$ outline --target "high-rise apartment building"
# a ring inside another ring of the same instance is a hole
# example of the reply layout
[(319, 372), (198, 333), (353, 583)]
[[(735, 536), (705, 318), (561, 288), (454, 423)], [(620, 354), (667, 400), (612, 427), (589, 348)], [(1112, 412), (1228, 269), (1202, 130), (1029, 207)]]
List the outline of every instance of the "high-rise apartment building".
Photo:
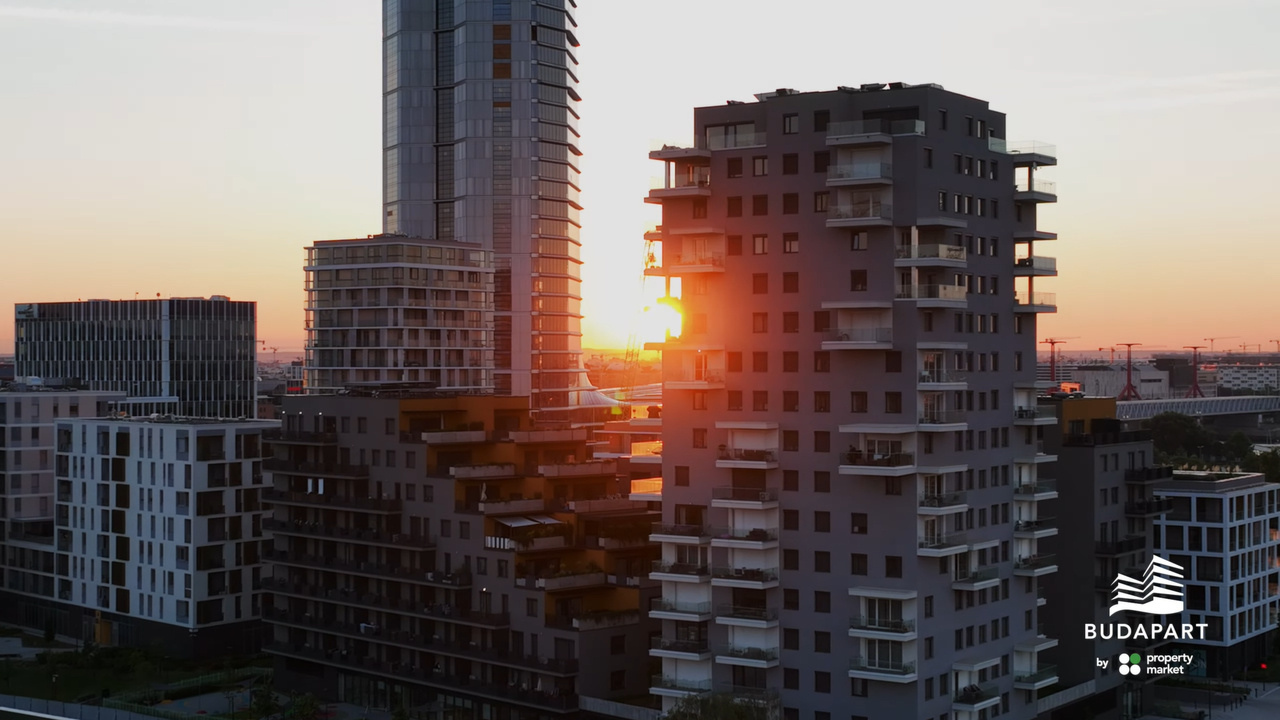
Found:
[(578, 113), (575, 4), (572, 0), (504, 0), (458, 3), (429, 0), (384, 0), (384, 230), (388, 233), (464, 243), (493, 252), (495, 280), (494, 384), (499, 395), (529, 396), (541, 420), (568, 419), (590, 387), (581, 366), (581, 328)]
[(306, 269), (307, 309), (307, 351), (305, 384), (309, 392), (332, 392), (348, 385), (399, 382), (423, 383), (460, 392), (493, 392), (493, 280), (492, 253), (474, 246), (395, 236), (381, 236), (367, 239), (322, 241), (309, 248)]
[(663, 521), (651, 535), (664, 549), (651, 577), (663, 581), (663, 604), (650, 613), (665, 626), (649, 653), (663, 662), (651, 690), (668, 706), (686, 695), (720, 691), (771, 698), (789, 720), (835, 717), (1032, 718), (1037, 713), (1037, 693), (1053, 683), (1039, 656), (1057, 642), (1040, 631), (1039, 579), (1057, 568), (1039, 544), (1057, 530), (1040, 512), (1038, 434), (1055, 419), (1036, 407), (1036, 317), (1055, 310), (1053, 297), (1038, 290), (1043, 277), (1056, 275), (1055, 262), (1035, 251), (1055, 234), (1037, 228), (1038, 208), (1057, 197), (1038, 169), (1057, 163), (1053, 147), (1005, 143), (1005, 117), (982, 101), (931, 86), (894, 83), (809, 93), (782, 90), (757, 96), (757, 102), (695, 109), (694, 145), (651, 153), (666, 165), (666, 182), (648, 196), (662, 207), (660, 270), (683, 309), (683, 331), (664, 348)]
[(132, 406), (148, 412), (167, 412), (176, 399), (178, 414), (193, 417), (248, 418), (256, 417), (256, 302), (232, 302), (225, 295), (208, 298), (180, 298), (112, 301), (106, 300), (26, 304), (16, 305), (16, 376), (73, 379), (94, 390), (125, 392), (133, 401)]
[(616, 460), (590, 460), (587, 429), (533, 430), (524, 398), (461, 396), (388, 385), (341, 394), (285, 397), (283, 428), (270, 436), (274, 456), (267, 465), (274, 486), (264, 498), (275, 510), (266, 527), (273, 535), (268, 610), (277, 680), (289, 689), (313, 692), (324, 698), (382, 709), (427, 707), (448, 717), (505, 718), (560, 717), (647, 692), (650, 677), (644, 659), (652, 623), (641, 611), (658, 592), (646, 575), (657, 549), (647, 542), (650, 524), (659, 516), (649, 500), (629, 500), (630, 483), (619, 477)]
[[(10, 568), (4, 614), (19, 624), (58, 632), (105, 645), (162, 646), (166, 653), (187, 657), (252, 652), (260, 645), (259, 594), (262, 569), (259, 547), (263, 539), (261, 506), (263, 430), (277, 425), (274, 421), (113, 417), (67, 417), (56, 420), (56, 502), (49, 558), (40, 568)], [(23, 551), (16, 543), (7, 552)]]

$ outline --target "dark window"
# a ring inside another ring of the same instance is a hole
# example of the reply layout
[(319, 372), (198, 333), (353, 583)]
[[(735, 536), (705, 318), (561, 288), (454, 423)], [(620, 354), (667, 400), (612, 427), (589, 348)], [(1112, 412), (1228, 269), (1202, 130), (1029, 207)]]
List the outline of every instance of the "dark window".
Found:
[(868, 574), (868, 555), (860, 553), (853, 553), (851, 556), (851, 567), (850, 571), (852, 575), (860, 576), (864, 576)]
[(768, 294), (768, 273), (755, 273), (752, 277), (752, 290), (754, 294)]
[(864, 513), (855, 512), (851, 514), (851, 534), (867, 534), (868, 526), (868, 515)]
[(799, 551), (795, 549), (783, 549), (782, 560), (782, 566), (784, 570), (796, 571), (799, 570)]
[(897, 414), (902, 412), (902, 392), (891, 391), (885, 393), (885, 412), (891, 414)]
[(830, 693), (831, 675), (829, 671), (815, 671), (814, 676), (814, 691), (818, 693)]
[(799, 412), (799, 395), (798, 391), (791, 390), (783, 391), (783, 412)]
[(830, 121), (830, 110), (817, 110), (813, 112), (814, 130), (816, 132), (826, 132)]
[(885, 576), (891, 578), (902, 578), (902, 556), (885, 556)]
[(741, 411), (743, 407), (743, 398), (742, 391), (738, 390), (729, 390), (727, 393), (727, 410), (732, 411)]
[(866, 291), (868, 282), (868, 274), (866, 269), (855, 269), (850, 271), (850, 287), (851, 291)]
[(689, 486), (690, 470), (689, 466), (675, 466), (675, 486)]
[(814, 611), (821, 613), (830, 613), (831, 603), (831, 594), (827, 591), (814, 591)]
[(830, 471), (815, 471), (813, 481), (814, 493), (830, 493)]
[(815, 311), (813, 317), (814, 321), (813, 324), (815, 332), (825, 332), (831, 330), (831, 315), (829, 311)]
[(830, 511), (814, 511), (814, 530), (817, 532), (830, 532)]
[(752, 197), (753, 205), (753, 216), (763, 216), (768, 215), (768, 195), (755, 195)]
[(830, 452), (830, 431), (814, 431), (814, 452)]
[[(782, 293), (798, 293), (799, 289), (799, 277), (797, 272), (784, 272), (782, 275)], [(784, 250), (785, 248), (785, 235), (784, 237)]]
[(902, 372), (902, 353), (899, 351), (887, 351), (885, 354), (885, 373), (898, 373)]
[(783, 196), (783, 205), (782, 212), (784, 215), (789, 214), (799, 214), (799, 195), (796, 193), (785, 193)]
[(742, 372), (743, 366), (743, 360), (742, 353), (738, 351), (730, 351), (726, 353), (726, 367), (728, 372)]
[(726, 255), (733, 256), (738, 256), (742, 255), (742, 236), (738, 235), (729, 235), (726, 239)]
[(821, 573), (830, 573), (830, 551), (814, 551), (814, 571)]
[(783, 351), (783, 372), (798, 372), (799, 358), (799, 353), (796, 351)]
[(826, 351), (814, 351), (814, 373), (826, 373), (830, 372), (830, 353)]
[(743, 214), (743, 205), (741, 196), (731, 196), (727, 198), (727, 208), (726, 213), (728, 217), (741, 217)]
[(768, 313), (761, 312), (752, 314), (752, 333), (768, 333)]
[(784, 509), (782, 517), (783, 523), (783, 530), (793, 531), (795, 530), (799, 530), (799, 511), (794, 509)]
[(924, 150), (924, 168), (933, 168), (933, 149), (925, 147)]
[(800, 690), (799, 670), (795, 668), (783, 668), (784, 674), (783, 683), (784, 689), (793, 690)]
[(799, 131), (799, 118), (798, 114), (785, 114), (782, 119), (783, 130), (783, 134), (797, 134)]
[(816, 413), (825, 413), (830, 412), (830, 391), (814, 391), (813, 411)]
[(741, 157), (728, 158), (727, 165), (727, 177), (732, 178), (737, 178), (743, 176), (743, 161)]
[(782, 433), (782, 450), (790, 452), (799, 452), (799, 433), (795, 430), (784, 430)]
[(752, 358), (753, 372), (768, 372), (768, 360), (769, 354), (765, 351), (752, 352)]
[(753, 176), (766, 176), (768, 173), (768, 156), (756, 156), (752, 158), (753, 164)]
[(768, 391), (758, 390), (752, 392), (753, 398), (753, 411), (762, 412), (768, 412)]
[(829, 195), (827, 191), (814, 192), (814, 212), (819, 213), (824, 213), (828, 212), (829, 202)]
[(814, 172), (817, 173), (823, 174), (827, 173), (830, 162), (830, 155), (829, 151), (816, 151), (813, 156)]
[(707, 218), (707, 203), (706, 198), (694, 198), (692, 205), (692, 218), (697, 219)]
[(782, 155), (782, 171), (783, 175), (794, 175), (798, 174), (799, 170), (798, 154), (791, 153)]
[(799, 481), (799, 474), (797, 470), (783, 470), (783, 491), (794, 492), (798, 491)]
[(621, 655), (626, 653), (626, 635), (613, 635), (610, 639), (610, 651), (611, 655)]
[(795, 588), (783, 588), (783, 609), (788, 610), (800, 610), (799, 590)]
[(865, 391), (851, 391), (850, 396), (850, 402), (851, 406), (850, 411), (854, 413), (864, 413), (868, 412), (868, 393)]
[(707, 448), (707, 429), (703, 428), (692, 428), (692, 447), (697, 448)]
[(783, 333), (798, 333), (800, 328), (799, 313), (797, 312), (783, 312)]

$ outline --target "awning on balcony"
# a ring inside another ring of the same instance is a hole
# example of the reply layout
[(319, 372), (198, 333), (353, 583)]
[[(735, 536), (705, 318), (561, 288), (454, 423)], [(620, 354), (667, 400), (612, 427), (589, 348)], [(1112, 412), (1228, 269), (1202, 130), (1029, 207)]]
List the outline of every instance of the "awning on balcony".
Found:
[(560, 521), (551, 517), (543, 515), (538, 515), (534, 516), (530, 516), (528, 519), (540, 524), (564, 524)]
[(494, 520), (499, 523), (511, 527), (524, 527), (541, 524), (537, 521), (524, 517), (495, 517)]

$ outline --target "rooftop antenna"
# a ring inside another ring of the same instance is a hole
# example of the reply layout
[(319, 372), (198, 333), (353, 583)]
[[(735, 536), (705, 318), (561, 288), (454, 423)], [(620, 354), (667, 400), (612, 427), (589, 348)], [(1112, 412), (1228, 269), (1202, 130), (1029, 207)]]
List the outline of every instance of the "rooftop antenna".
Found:
[(1056, 370), (1057, 358), (1056, 345), (1065, 343), (1066, 340), (1075, 339), (1074, 335), (1073, 337), (1057, 338), (1048, 338), (1039, 342), (1050, 345), (1050, 382), (1056, 382)]
[(1205, 397), (1198, 383), (1198, 351), (1206, 346), (1183, 346), (1187, 349), (1193, 349), (1193, 379), (1191, 387), (1186, 397), (1189, 398), (1201, 398)]
[(1123, 346), (1127, 348), (1127, 360), (1126, 385), (1118, 397), (1118, 400), (1124, 401), (1129, 400), (1142, 400), (1140, 394), (1132, 381), (1132, 348), (1143, 343), (1117, 343), (1118, 346)]

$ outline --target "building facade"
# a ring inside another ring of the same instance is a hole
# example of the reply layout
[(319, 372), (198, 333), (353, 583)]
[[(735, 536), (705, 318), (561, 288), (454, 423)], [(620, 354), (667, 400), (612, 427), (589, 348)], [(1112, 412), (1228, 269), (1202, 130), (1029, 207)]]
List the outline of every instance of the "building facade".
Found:
[(1249, 391), (1270, 394), (1280, 390), (1280, 364), (1229, 364), (1220, 362), (1217, 366), (1217, 386), (1220, 390), (1236, 392)]
[(1036, 317), (1055, 310), (1053, 296), (1038, 289), (1057, 266), (1037, 250), (1055, 234), (1037, 228), (1038, 209), (1057, 197), (1038, 169), (1057, 163), (1051, 146), (1006, 144), (1005, 119), (985, 102), (930, 86), (895, 83), (811, 93), (777, 90), (750, 102), (695, 109), (693, 147), (667, 147), (650, 155), (666, 164), (665, 183), (647, 198), (662, 206), (661, 260), (647, 272), (665, 277), (683, 312), (683, 332), (664, 344), (663, 521), (650, 536), (664, 548), (651, 577), (663, 581), (662, 632), (650, 652), (664, 664), (651, 689), (668, 707), (685, 695), (719, 691), (777, 700), (784, 718), (923, 718), (1034, 717), (1038, 692), (1057, 681), (1038, 655), (1057, 642), (1041, 633), (1038, 583), (1057, 566), (1039, 544), (1058, 530), (1041, 512), (1039, 433), (1056, 420), (1036, 405)]
[(274, 485), (265, 499), (273, 506), (270, 595), (266, 616), (273, 637), (266, 650), (276, 657), (276, 679), (287, 689), (313, 692), (323, 698), (384, 709), (401, 707), (485, 719), (560, 717), (582, 711), (587, 698), (607, 702), (646, 693), (650, 679), (643, 660), (652, 625), (641, 611), (658, 592), (646, 575), (658, 549), (647, 542), (649, 526), (658, 515), (654, 502), (629, 499), (630, 484), (619, 476), (616, 461), (590, 460), (586, 429), (533, 430), (525, 398), (461, 396), (388, 386), (338, 395), (288, 396), (283, 428), (270, 436), (274, 454), (267, 467)]
[(494, 385), (498, 394), (530, 397), (535, 410), (547, 418), (570, 416), (589, 386), (581, 366), (581, 328), (578, 110), (575, 3), (571, 0), (500, 0), (493, 2), (441, 2), (437, 0), (384, 0), (384, 232), (465, 243), (493, 253), (495, 284)]
[(55, 626), (60, 633), (106, 645), (159, 647), (165, 653), (182, 657), (204, 657), (255, 652), (261, 642), (259, 591), (262, 577), (262, 432), (278, 424), (270, 421), (217, 421), (159, 416), (153, 419), (121, 417), (58, 420), (56, 424), (54, 551), (52, 579), (45, 579), (39, 593), (23, 592), (5, 609), (30, 627)]
[(164, 412), (176, 398), (180, 415), (195, 417), (252, 418), (256, 415), (255, 388), (256, 366), (256, 303), (234, 302), (223, 296), (208, 298), (181, 298), (113, 301), (107, 300), (26, 304), (16, 305), (16, 375), (75, 380), (91, 389), (124, 392), (147, 412)]
[(331, 392), (349, 385), (410, 381), (463, 392), (493, 392), (493, 278), (492, 253), (470, 245), (381, 236), (376, 238), (319, 242), (307, 249), (306, 281), (307, 297), (307, 351), (305, 384), (309, 392)]

